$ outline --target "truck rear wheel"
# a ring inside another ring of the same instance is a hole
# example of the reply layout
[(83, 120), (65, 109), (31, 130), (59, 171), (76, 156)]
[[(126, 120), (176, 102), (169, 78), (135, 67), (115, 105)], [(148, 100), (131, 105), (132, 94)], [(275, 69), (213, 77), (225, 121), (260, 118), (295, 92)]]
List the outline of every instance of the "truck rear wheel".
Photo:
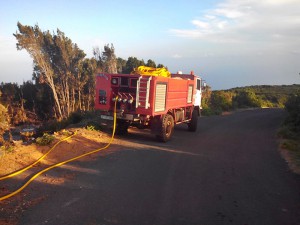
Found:
[(196, 109), (194, 109), (192, 115), (192, 117), (190, 123), (188, 123), (188, 130), (192, 132), (195, 132), (197, 130), (198, 118), (198, 113)]
[(170, 140), (173, 133), (174, 127), (174, 120), (172, 116), (173, 115), (168, 114), (164, 114), (161, 119), (160, 134), (158, 135), (157, 136), (158, 139), (163, 142), (166, 142)]

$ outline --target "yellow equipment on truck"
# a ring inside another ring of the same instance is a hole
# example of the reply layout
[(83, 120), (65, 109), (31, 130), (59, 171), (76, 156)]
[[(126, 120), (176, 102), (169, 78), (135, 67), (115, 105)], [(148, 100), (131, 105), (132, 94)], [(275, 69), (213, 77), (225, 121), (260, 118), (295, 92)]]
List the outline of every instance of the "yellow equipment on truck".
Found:
[(171, 77), (171, 73), (165, 68), (157, 68), (144, 66), (140, 66), (136, 68), (130, 73), (132, 74), (145, 75), (156, 76)]

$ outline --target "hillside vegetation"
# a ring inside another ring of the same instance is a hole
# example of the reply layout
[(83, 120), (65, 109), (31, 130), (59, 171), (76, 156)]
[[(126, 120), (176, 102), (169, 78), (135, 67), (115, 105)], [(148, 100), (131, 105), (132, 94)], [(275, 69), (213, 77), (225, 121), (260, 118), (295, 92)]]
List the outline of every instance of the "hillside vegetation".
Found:
[(220, 114), (225, 111), (230, 111), (241, 108), (263, 108), (267, 107), (274, 108), (284, 108), (286, 103), (290, 97), (297, 93), (300, 89), (300, 84), (295, 84), (293, 85), (264, 85), (243, 87), (239, 87), (226, 90), (211, 91), (210, 87), (207, 87), (203, 95), (203, 114), (206, 115)]
[(286, 159), (289, 163), (290, 166), (292, 170), (300, 174), (300, 89), (298, 92), (291, 96), (289, 98), (285, 105), (285, 108), (288, 113), (288, 115), (279, 131), (279, 136), (282, 138), (281, 147), (284, 151), (286, 151), (285, 155), (287, 155)]

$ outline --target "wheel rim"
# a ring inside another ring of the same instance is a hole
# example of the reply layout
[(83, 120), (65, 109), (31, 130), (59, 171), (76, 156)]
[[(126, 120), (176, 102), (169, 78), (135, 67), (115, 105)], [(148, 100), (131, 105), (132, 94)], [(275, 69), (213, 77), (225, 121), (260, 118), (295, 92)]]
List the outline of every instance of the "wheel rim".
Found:
[(170, 124), (172, 124), (170, 120), (167, 121), (166, 131), (166, 135), (169, 136), (170, 136), (172, 129), (172, 125)]

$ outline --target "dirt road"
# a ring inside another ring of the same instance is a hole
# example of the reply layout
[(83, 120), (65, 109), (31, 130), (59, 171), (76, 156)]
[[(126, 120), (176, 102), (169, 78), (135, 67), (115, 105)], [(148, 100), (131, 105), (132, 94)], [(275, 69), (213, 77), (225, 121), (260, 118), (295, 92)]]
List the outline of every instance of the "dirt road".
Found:
[(276, 130), (282, 121), (284, 114), (282, 110), (270, 109), (257, 110), (238, 112), (226, 116), (202, 117), (199, 121), (199, 130), (195, 133), (188, 132), (185, 125), (176, 127), (173, 139), (166, 144), (157, 142), (147, 131), (140, 132), (135, 130), (130, 130), (131, 134), (127, 138), (122, 137), (118, 138), (110, 150), (110, 154), (100, 155), (92, 160), (72, 163), (68, 166), (50, 171), (47, 176), (60, 177), (69, 173), (76, 174), (69, 181), (62, 184), (47, 185), (40, 182), (34, 182), (27, 191), (27, 195), (34, 197), (41, 196), (45, 197), (19, 215), (19, 224), (26, 225), (58, 224), (71, 225), (79, 224), (86, 225), (215, 225), (223, 224), (238, 225), (300, 225), (300, 177), (290, 172), (286, 163), (280, 156), (276, 139)]

